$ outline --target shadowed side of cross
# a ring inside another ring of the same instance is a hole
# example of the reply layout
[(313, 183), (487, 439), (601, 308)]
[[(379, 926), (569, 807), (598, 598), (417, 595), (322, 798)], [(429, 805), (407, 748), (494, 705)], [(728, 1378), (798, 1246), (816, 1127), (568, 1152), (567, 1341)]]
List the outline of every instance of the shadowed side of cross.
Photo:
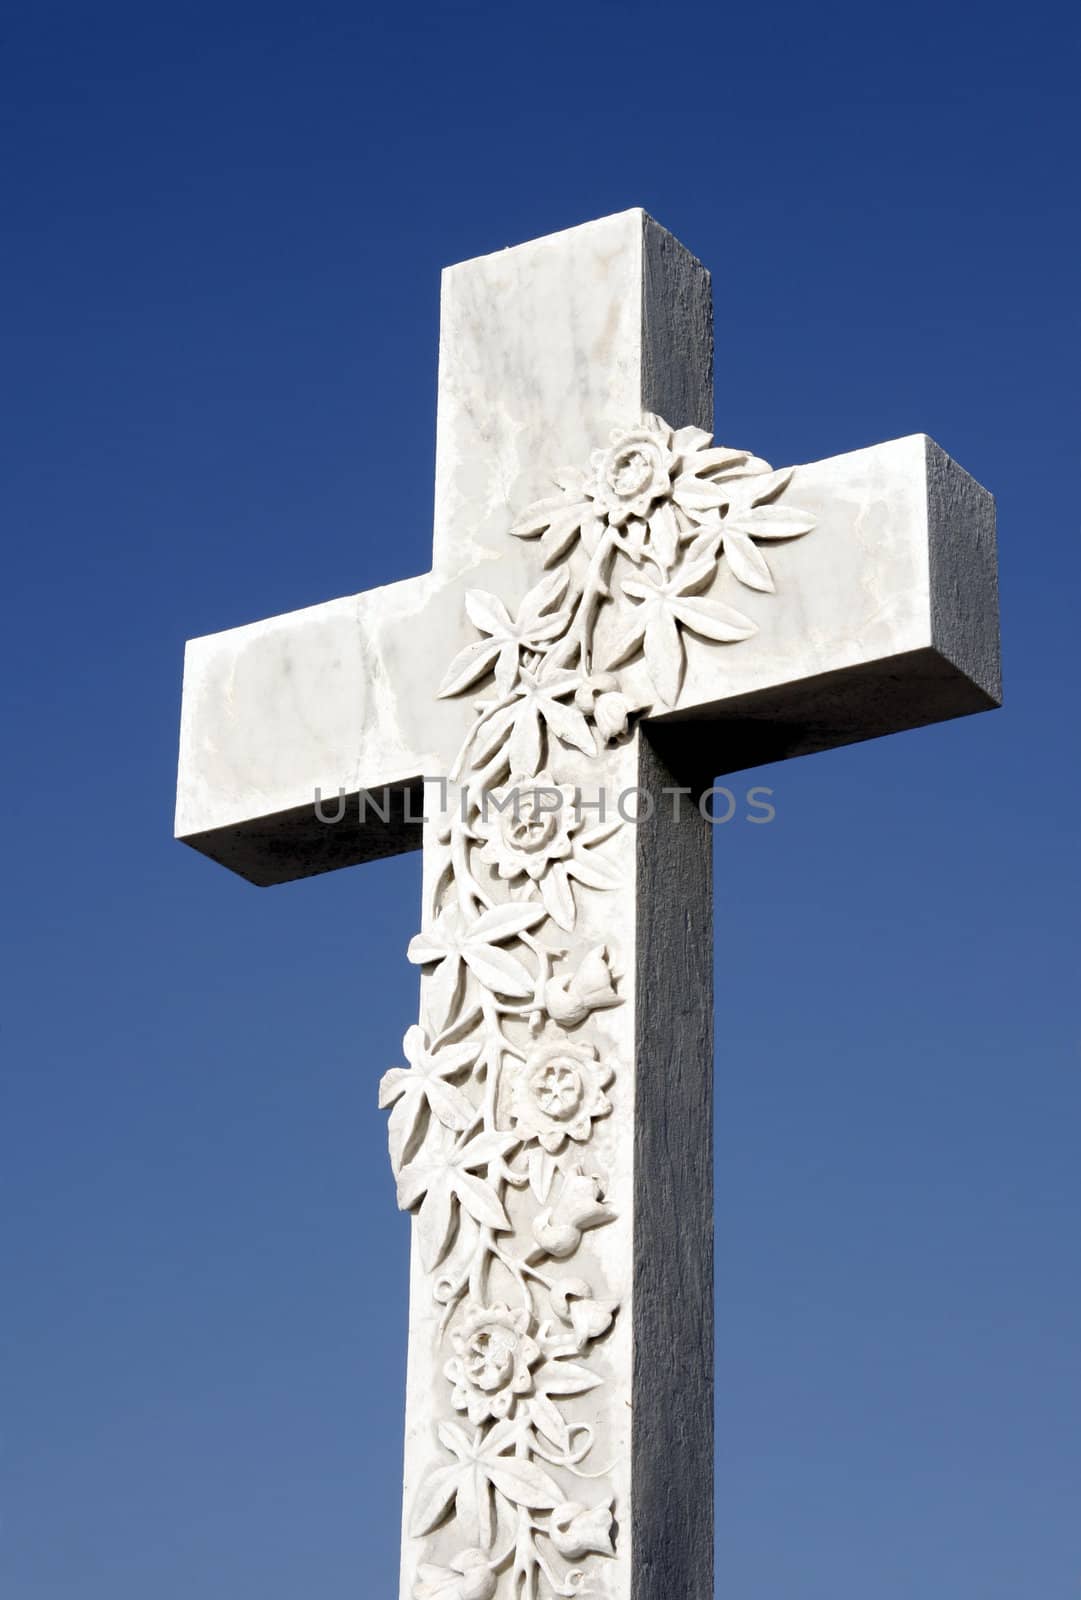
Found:
[[(402, 1596), (459, 1600), (601, 1592), (618, 1600), (711, 1595), (711, 831), (696, 805), (657, 804), (666, 791), (694, 792), (713, 775), (985, 709), (999, 697), (992, 499), (923, 435), (777, 473), (745, 451), (714, 448), (709, 275), (672, 237), (636, 210), (449, 269), (443, 282), (433, 571), (421, 577), (190, 643), (186, 656), (176, 834), (258, 885), (280, 882), (425, 844), (424, 929), (409, 953), (423, 967), (422, 1024), (406, 1038), (411, 1068), (384, 1081), (400, 1204), (418, 1213), (411, 1296)], [(422, 783), (457, 764), (461, 777), (505, 787), (516, 778), (637, 793), (638, 827), (555, 822), (541, 811), (492, 825), (478, 810), (422, 823)]]

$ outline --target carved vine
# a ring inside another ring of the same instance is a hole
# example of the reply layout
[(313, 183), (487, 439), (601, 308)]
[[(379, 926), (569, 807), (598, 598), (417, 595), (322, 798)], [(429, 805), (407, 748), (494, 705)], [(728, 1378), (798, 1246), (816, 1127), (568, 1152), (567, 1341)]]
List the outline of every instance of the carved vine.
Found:
[(813, 529), (815, 519), (780, 502), (792, 476), (743, 451), (714, 447), (709, 433), (649, 415), (593, 454), (589, 468), (556, 474), (557, 494), (532, 506), (509, 530), (513, 537), (538, 540), (546, 571), (512, 613), (496, 596), (472, 589), (464, 603), (479, 636), (449, 663), (439, 694), (476, 694), (475, 716), (451, 774), (465, 799), (447, 813), (440, 838), (446, 859), (407, 955), (425, 971), (422, 1020), (404, 1035), (406, 1066), (389, 1070), (380, 1087), (400, 1208), (415, 1212), (415, 1241), (437, 1305), (448, 1411), (433, 1440), (433, 1463), (408, 1511), (410, 1534), (423, 1539), (451, 1518), (460, 1552), (448, 1565), (421, 1562), (414, 1600), (531, 1600), (588, 1595), (614, 1548), (616, 1503), (590, 1494), (594, 1427), (565, 1415), (565, 1399), (587, 1394), (603, 1382), (590, 1355), (618, 1315), (618, 1302), (571, 1265), (585, 1234), (613, 1221), (605, 1175), (591, 1151), (595, 1128), (620, 1092), (620, 1068), (589, 1024), (596, 1011), (621, 1003), (613, 951), (579, 932), (580, 899), (618, 886), (604, 847), (621, 823), (587, 824), (565, 780), (567, 748), (591, 757), (628, 737), (636, 718), (674, 706), (685, 674), (685, 635), (731, 644), (753, 635), (755, 623), (712, 592), (724, 563), (742, 586), (769, 594), (775, 584), (758, 542), (796, 537)]

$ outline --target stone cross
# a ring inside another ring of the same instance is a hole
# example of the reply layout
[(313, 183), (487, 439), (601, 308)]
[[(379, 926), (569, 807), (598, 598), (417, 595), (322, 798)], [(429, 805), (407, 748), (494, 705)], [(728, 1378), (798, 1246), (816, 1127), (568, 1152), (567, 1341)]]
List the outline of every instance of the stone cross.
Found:
[(712, 1595), (711, 805), (728, 811), (713, 776), (989, 708), (999, 701), (993, 500), (933, 442), (919, 435), (781, 472), (742, 448), (713, 443), (711, 300), (708, 273), (672, 236), (637, 209), (450, 268), (443, 275), (433, 567), (428, 574), (188, 643), (185, 667), (176, 835), (255, 884), (269, 885), (423, 846), (423, 917), (407, 955), (421, 970), (421, 1013), (381, 1086), (399, 1205), (414, 1213), (400, 1593), (404, 1600), (536, 1600), (584, 1594), (623, 1600), (704, 1600)]

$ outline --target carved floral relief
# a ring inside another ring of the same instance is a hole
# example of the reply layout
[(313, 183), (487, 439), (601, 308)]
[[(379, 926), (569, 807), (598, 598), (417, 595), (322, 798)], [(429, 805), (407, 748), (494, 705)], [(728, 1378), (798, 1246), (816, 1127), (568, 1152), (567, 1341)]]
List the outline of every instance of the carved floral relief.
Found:
[(594, 453), (588, 466), (555, 474), (556, 494), (532, 506), (508, 531), (515, 538), (538, 541), (545, 571), (513, 611), (494, 595), (471, 589), (464, 604), (479, 637), (455, 656), (441, 681), (440, 696), (474, 695), (475, 716), (451, 774), (466, 800), (445, 816), (441, 836), (446, 858), (407, 954), (424, 971), (423, 1016), (402, 1041), (406, 1064), (387, 1071), (380, 1088), (400, 1206), (415, 1215), (415, 1240), (438, 1310), (446, 1410), (432, 1437), (432, 1462), (408, 1512), (408, 1532), (422, 1542), (440, 1529), (442, 1557), (420, 1561), (414, 1600), (541, 1600), (604, 1593), (603, 1562), (616, 1551), (618, 1504), (598, 1491), (606, 1463), (593, 1461), (596, 1427), (583, 1417), (582, 1400), (605, 1382), (596, 1353), (620, 1313), (598, 1270), (584, 1276), (582, 1243), (616, 1217), (597, 1153), (597, 1131), (620, 1098), (622, 1064), (605, 1044), (597, 1014), (620, 1004), (618, 950), (585, 934), (582, 901), (619, 887), (607, 845), (623, 822), (588, 819), (577, 806), (567, 757), (595, 757), (629, 737), (638, 719), (674, 706), (684, 677), (686, 637), (733, 645), (755, 633), (754, 621), (712, 591), (724, 568), (746, 589), (771, 594), (775, 582), (760, 544), (805, 535), (815, 520), (783, 500), (791, 476), (746, 452), (714, 447), (710, 434), (649, 415)]

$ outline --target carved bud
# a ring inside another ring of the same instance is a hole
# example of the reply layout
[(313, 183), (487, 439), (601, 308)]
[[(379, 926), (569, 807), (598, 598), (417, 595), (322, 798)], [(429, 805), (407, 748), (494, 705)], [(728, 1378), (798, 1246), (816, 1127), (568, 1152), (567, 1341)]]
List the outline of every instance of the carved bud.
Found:
[(551, 1291), (551, 1302), (558, 1315), (571, 1323), (579, 1350), (590, 1340), (599, 1338), (610, 1328), (619, 1304), (618, 1299), (594, 1299), (589, 1283), (582, 1279), (570, 1278), (556, 1282)]
[(612, 1502), (610, 1501), (589, 1509), (577, 1502), (567, 1502), (553, 1510), (551, 1520), (551, 1537), (556, 1547), (565, 1558), (575, 1560), (592, 1553), (609, 1556), (614, 1555), (612, 1532)]
[(414, 1600), (492, 1600), (496, 1593), (498, 1580), (482, 1550), (473, 1548), (464, 1551), (453, 1560), (448, 1568), (425, 1563), (420, 1566), (418, 1581), (414, 1588)]
[(627, 731), (630, 706), (625, 696), (620, 692), (619, 680), (615, 674), (603, 672), (593, 674), (584, 680), (575, 694), (575, 705), (585, 714), (593, 716), (599, 734), (603, 742), (608, 743), (621, 736)]
[(579, 1023), (594, 1010), (610, 1007), (622, 1003), (612, 980), (606, 948), (603, 944), (594, 947), (587, 953), (577, 971), (570, 978), (554, 978), (547, 983), (545, 991), (545, 1003), (550, 1016), (563, 1027), (572, 1027)]
[(577, 1251), (584, 1230), (610, 1222), (616, 1214), (603, 1202), (601, 1185), (596, 1177), (586, 1175), (575, 1169), (567, 1174), (558, 1198), (553, 1206), (541, 1212), (533, 1222), (532, 1233), (537, 1245), (549, 1255), (557, 1259), (565, 1259)]

